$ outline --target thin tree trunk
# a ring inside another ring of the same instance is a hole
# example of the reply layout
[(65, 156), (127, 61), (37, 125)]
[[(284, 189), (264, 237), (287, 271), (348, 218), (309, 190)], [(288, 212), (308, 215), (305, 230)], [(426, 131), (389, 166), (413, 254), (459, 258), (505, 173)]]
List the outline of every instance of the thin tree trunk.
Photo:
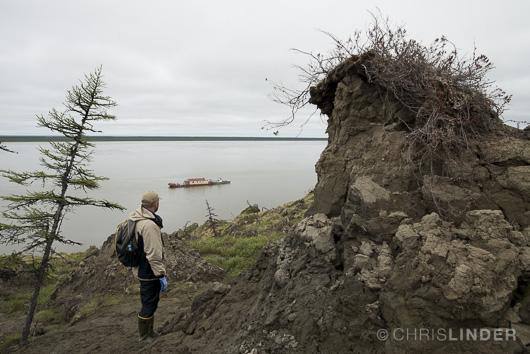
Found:
[(46, 243), (45, 251), (43, 255), (35, 284), (34, 289), (29, 308), (22, 334), (22, 340), (23, 342), (28, 339), (35, 311), (40, 290), (44, 277), (51, 252), (51, 247), (53, 242), (53, 238), (49, 238)]
[[(39, 294), (51, 253), (51, 249), (54, 239), (53, 237), (48, 236), (42, 260), (35, 284), (34, 289), (22, 334), (21, 342), (25, 342), (28, 338), (36, 307)], [(70, 157), (70, 159), (67, 163), (66, 168), (62, 176), (61, 183), (62, 185), (60, 198), (64, 198), (69, 185), (69, 176), (75, 161), (75, 157), (77, 154), (80, 143), (79, 136), (75, 139), (76, 143), (73, 145)], [(60, 202), (54, 216), (54, 222), (51, 231), (48, 235), (56, 235), (58, 231), (64, 208), (64, 202)], [(86, 119), (86, 114), (83, 120), (83, 125)]]

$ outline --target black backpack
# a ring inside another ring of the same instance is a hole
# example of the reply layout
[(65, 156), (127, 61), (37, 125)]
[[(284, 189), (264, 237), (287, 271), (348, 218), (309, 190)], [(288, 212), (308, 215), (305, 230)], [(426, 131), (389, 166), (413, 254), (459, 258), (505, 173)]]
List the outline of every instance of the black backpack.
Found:
[(135, 236), (135, 228), (136, 222), (129, 219), (118, 225), (115, 237), (115, 251), (119, 261), (123, 266), (131, 268), (139, 265), (145, 256), (143, 248), (143, 243), (139, 234), (138, 241)]

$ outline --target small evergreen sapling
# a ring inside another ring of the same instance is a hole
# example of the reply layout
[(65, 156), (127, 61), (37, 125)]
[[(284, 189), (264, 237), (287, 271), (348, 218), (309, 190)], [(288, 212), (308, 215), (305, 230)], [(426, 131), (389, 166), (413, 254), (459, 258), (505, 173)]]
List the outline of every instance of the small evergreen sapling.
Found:
[[(87, 133), (97, 133), (93, 125), (100, 121), (114, 120), (115, 116), (108, 114), (106, 110), (117, 105), (110, 97), (101, 95), (105, 84), (102, 79), (102, 67), (85, 76), (85, 80), (67, 92), (64, 112), (59, 112), (52, 108), (47, 118), (38, 115), (38, 126), (48, 128), (54, 133), (60, 134), (66, 139), (59, 141), (51, 142), (49, 148), (38, 147), (42, 156), (40, 160), (43, 170), (31, 172), (17, 172), (9, 170), (0, 170), (1, 175), (18, 184), (27, 186), (38, 180), (42, 183), (42, 191), (28, 191), (21, 195), (0, 196), (9, 205), (2, 214), (9, 223), (0, 223), (0, 242), (7, 244), (26, 244), (25, 249), (21, 252), (38, 251), (43, 254), (36, 272), (35, 285), (22, 335), (22, 342), (27, 340), (34, 314), (40, 289), (53, 251), (52, 246), (55, 241), (65, 244), (81, 244), (62, 236), (61, 226), (67, 213), (77, 207), (88, 205), (112, 209), (123, 209), (121, 205), (104, 200), (96, 200), (87, 196), (87, 191), (99, 188), (99, 182), (108, 178), (96, 176), (87, 166), (90, 161), (94, 145), (87, 140)], [(78, 192), (72, 194), (72, 190)]]

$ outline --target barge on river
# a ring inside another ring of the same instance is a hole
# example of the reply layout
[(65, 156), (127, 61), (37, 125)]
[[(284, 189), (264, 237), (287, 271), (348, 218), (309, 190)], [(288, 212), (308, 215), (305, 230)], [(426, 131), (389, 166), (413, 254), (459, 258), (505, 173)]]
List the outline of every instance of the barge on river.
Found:
[(189, 187), (206, 186), (212, 185), (229, 184), (230, 182), (231, 181), (224, 180), (221, 178), (216, 179), (218, 180), (212, 181), (211, 179), (199, 178), (190, 178), (185, 180), (182, 184), (178, 183), (168, 183), (170, 189), (171, 188), (185, 188)]

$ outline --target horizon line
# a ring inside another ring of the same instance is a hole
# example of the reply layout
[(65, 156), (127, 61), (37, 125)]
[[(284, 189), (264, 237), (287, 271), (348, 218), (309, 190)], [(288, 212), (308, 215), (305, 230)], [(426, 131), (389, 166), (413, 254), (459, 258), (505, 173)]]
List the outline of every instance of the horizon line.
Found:
[[(328, 137), (276, 137), (236, 136), (150, 136), (136, 135), (118, 136), (114, 135), (96, 136), (89, 135), (86, 139), (93, 141), (152, 141), (156, 140), (159, 141), (164, 140), (168, 141), (175, 140), (223, 140), (227, 141), (234, 140), (317, 140), (328, 140)], [(0, 142), (29, 142), (67, 140), (69, 139), (61, 135), (0, 135)]]

